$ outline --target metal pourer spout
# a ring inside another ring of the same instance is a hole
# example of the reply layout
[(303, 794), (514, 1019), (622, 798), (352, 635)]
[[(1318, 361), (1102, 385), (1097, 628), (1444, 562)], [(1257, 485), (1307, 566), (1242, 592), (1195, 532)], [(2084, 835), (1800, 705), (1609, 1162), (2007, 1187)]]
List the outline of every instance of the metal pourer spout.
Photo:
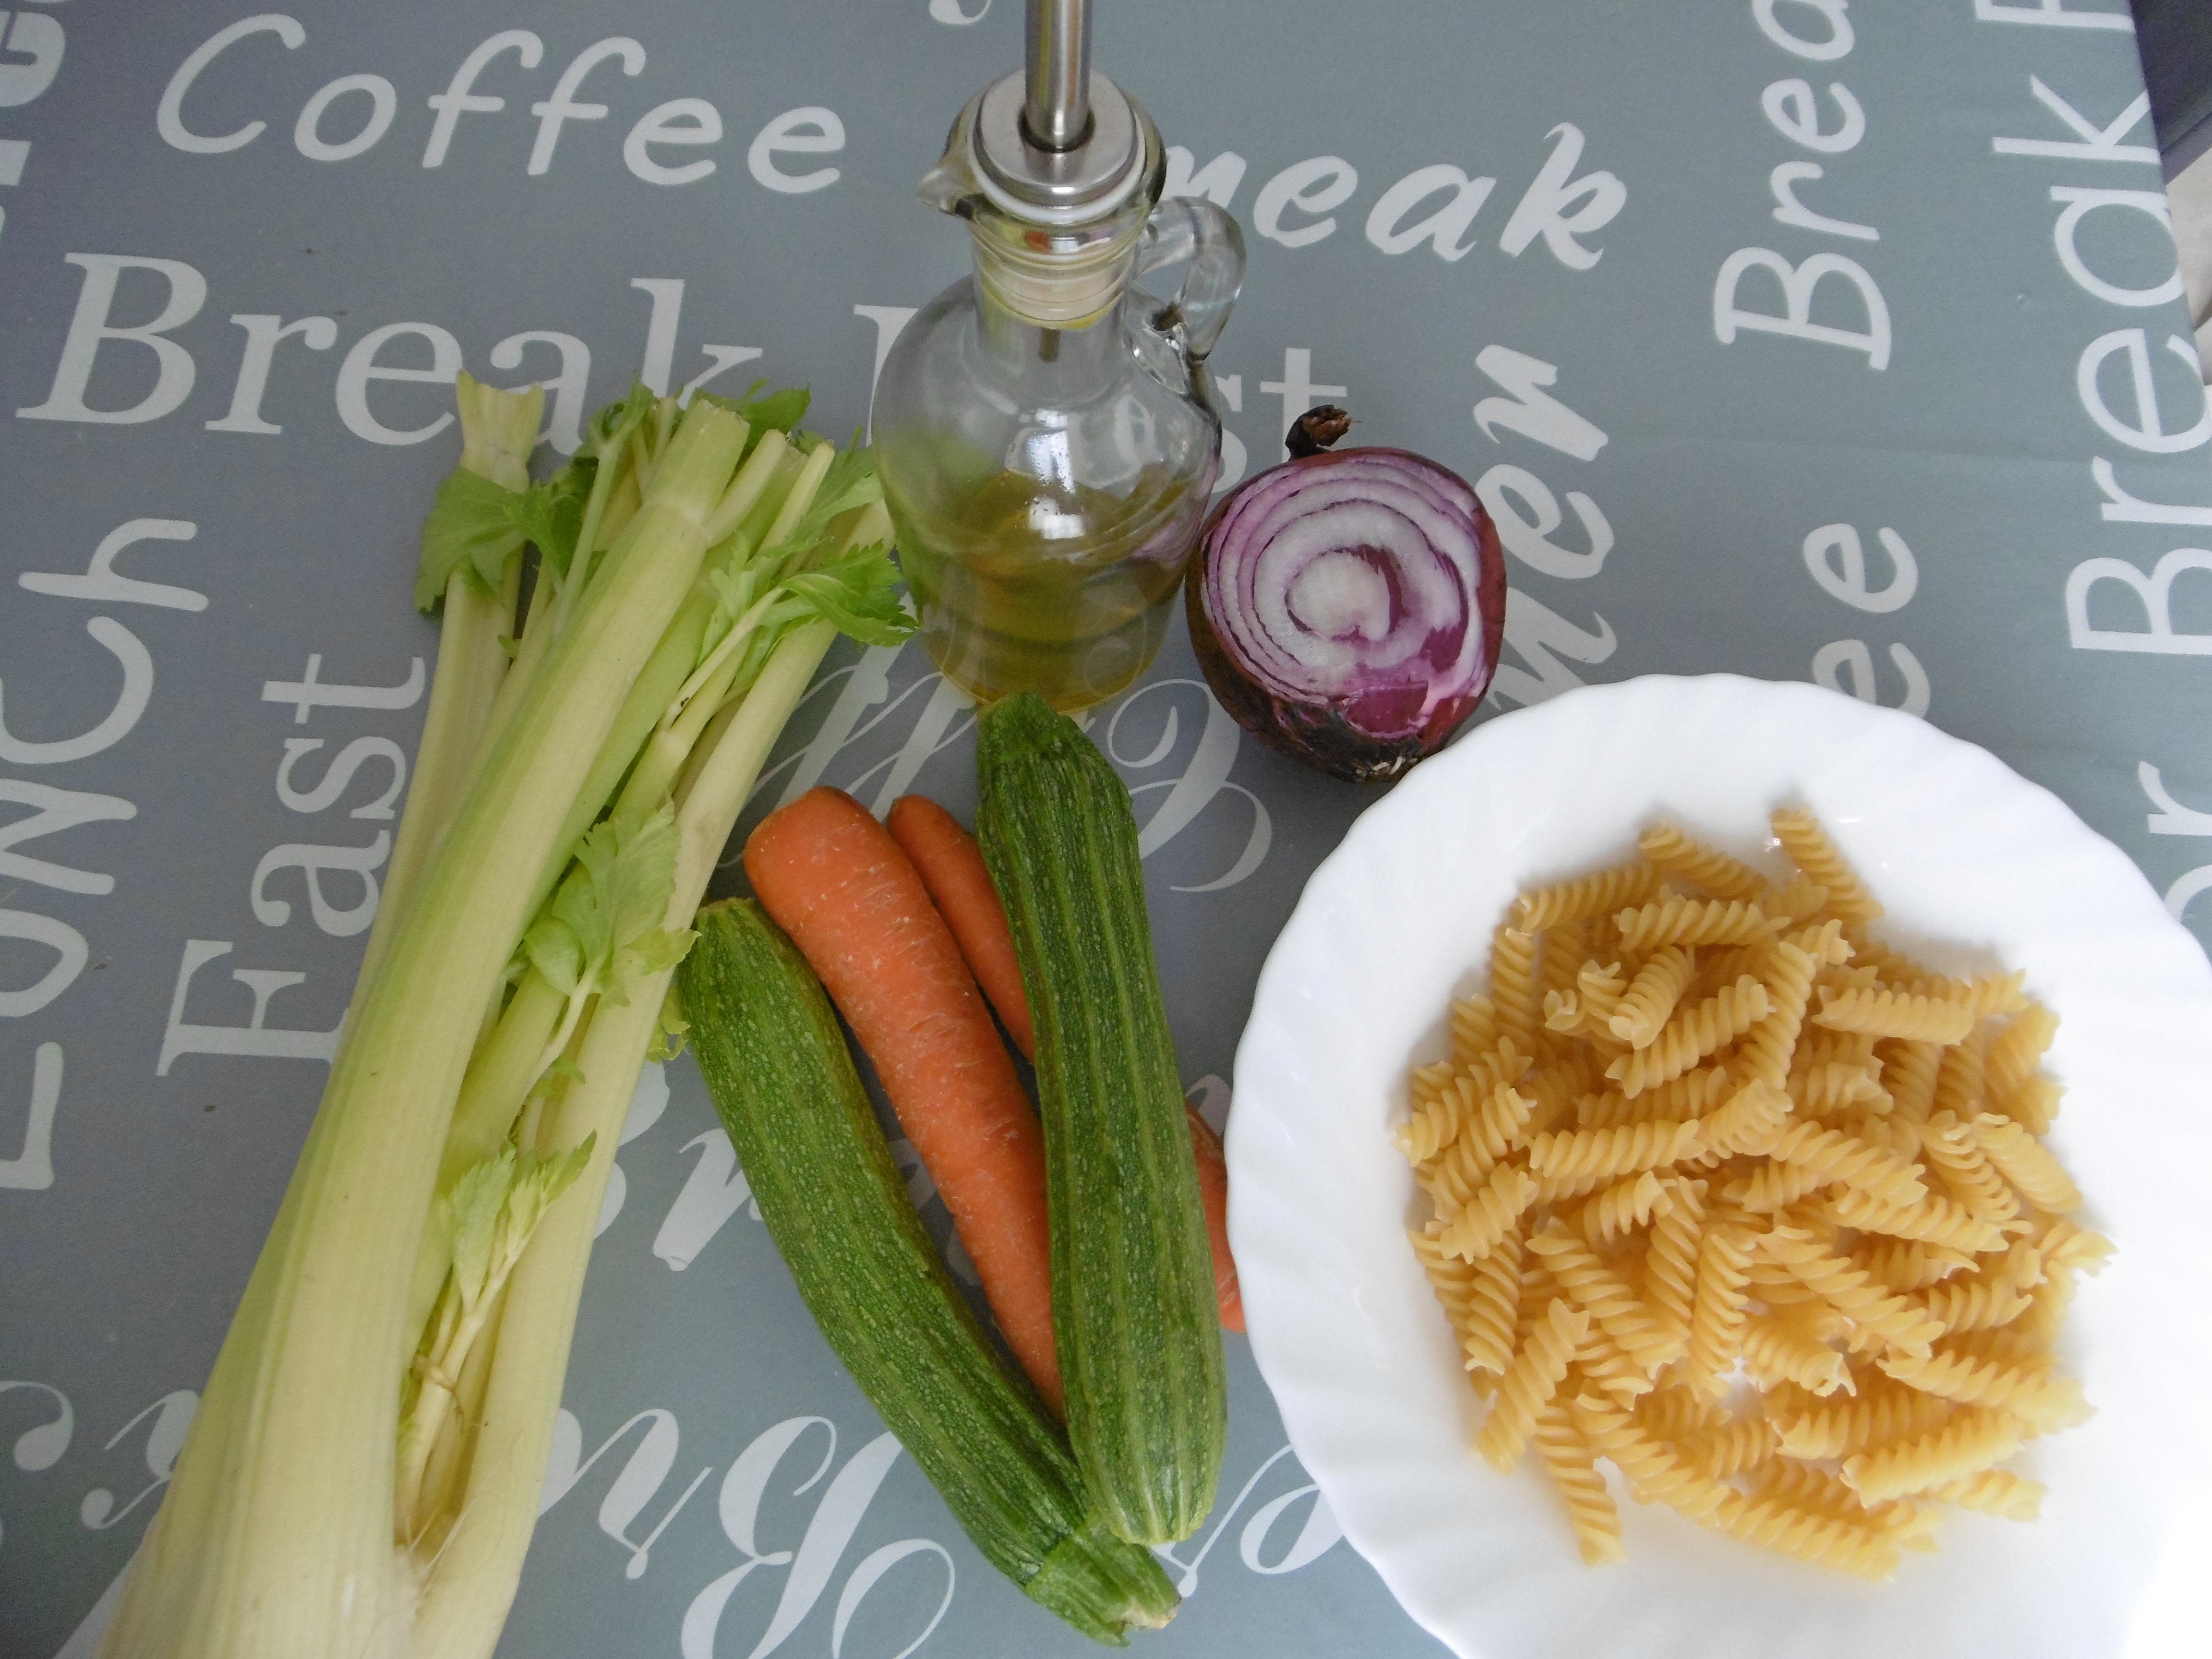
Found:
[(1023, 138), (1036, 149), (1056, 155), (1077, 149), (1090, 137), (1092, 125), (1089, 92), (1091, 52), (1091, 15), (1088, 0), (1028, 0), (1026, 16), (1026, 64), (1021, 127)]
[(1147, 117), (1109, 79), (1091, 69), (1091, 0), (1027, 0), (1026, 67), (995, 82), (969, 102), (954, 123), (944, 158), (921, 184), (921, 198), (933, 207), (971, 219), (985, 205), (1024, 225), (1059, 234), (1115, 215), (1141, 192), (1161, 159), (1157, 135)]

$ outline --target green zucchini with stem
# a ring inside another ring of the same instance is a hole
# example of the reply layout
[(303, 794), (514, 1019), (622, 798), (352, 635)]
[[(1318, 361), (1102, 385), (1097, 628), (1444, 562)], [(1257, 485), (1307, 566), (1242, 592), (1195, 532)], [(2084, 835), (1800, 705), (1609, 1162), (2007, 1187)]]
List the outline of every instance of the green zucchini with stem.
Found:
[(1161, 1545), (1190, 1535), (1213, 1504), (1226, 1435), (1226, 1386), (1210, 1248), (1176, 1056), (1154, 966), (1133, 813), (1127, 787), (1082, 731), (1036, 696), (1022, 693), (995, 704), (981, 717), (979, 836), (990, 873), (1007, 910), (1036, 1035), (1036, 1076), (1045, 1133), (1054, 1331), (1072, 1444), (1093, 1495), (1118, 1534), (1136, 1542)]
[(701, 1070), (773, 1237), (828, 1342), (988, 1560), (1041, 1604), (1095, 1640), (1121, 1645), (1127, 1629), (1164, 1626), (1179, 1604), (1176, 1594), (1151, 1553), (1114, 1536), (1093, 1510), (1067, 1443), (1024, 1376), (988, 1340), (908, 1196), (826, 995), (796, 948), (751, 901), (730, 900), (698, 912), (698, 939), (681, 968), (683, 1000)]

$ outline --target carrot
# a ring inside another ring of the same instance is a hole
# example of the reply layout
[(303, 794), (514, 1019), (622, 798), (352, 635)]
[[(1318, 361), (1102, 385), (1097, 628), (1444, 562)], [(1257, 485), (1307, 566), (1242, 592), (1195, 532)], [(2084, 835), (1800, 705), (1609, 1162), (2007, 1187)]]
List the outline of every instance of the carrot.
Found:
[(872, 1060), (903, 1127), (946, 1203), (1008, 1346), (1056, 1414), (1064, 1409), (1053, 1330), (1044, 1148), (1042, 1128), (959, 950), (911, 863), (888, 831), (847, 793), (817, 787), (771, 815), (747, 839), (744, 865), (761, 903), (807, 959)]
[[(888, 828), (913, 861), (1004, 1026), (1025, 1057), (1034, 1058), (1034, 1031), (1006, 915), (975, 841), (947, 811), (924, 796), (901, 797), (889, 812)], [(1227, 1174), (1221, 1142), (1194, 1109), (1188, 1109), (1210, 1241), (1222, 1325), (1237, 1333), (1244, 1331), (1240, 1287), (1226, 1233)]]
[(894, 803), (886, 819), (888, 830), (910, 859), (1004, 1027), (1024, 1058), (1035, 1060), (1035, 1035), (1009, 924), (975, 839), (945, 810), (925, 796), (907, 795)]
[(1187, 1106), (1214, 1269), (1220, 1322), (1225, 1328), (1242, 1334), (1245, 1329), (1237, 1272), (1230, 1247), (1226, 1225), (1227, 1176), (1223, 1143), (1194, 1107)]

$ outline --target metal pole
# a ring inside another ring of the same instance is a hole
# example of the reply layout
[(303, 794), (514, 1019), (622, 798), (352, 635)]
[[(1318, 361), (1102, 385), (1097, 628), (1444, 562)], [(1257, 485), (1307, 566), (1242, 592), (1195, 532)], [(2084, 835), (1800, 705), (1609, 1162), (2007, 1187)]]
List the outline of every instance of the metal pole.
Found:
[(1025, 96), (1022, 118), (1024, 138), (1036, 148), (1056, 153), (1073, 149), (1085, 141), (1091, 122), (1088, 97), (1091, 49), (1090, 0), (1027, 0)]

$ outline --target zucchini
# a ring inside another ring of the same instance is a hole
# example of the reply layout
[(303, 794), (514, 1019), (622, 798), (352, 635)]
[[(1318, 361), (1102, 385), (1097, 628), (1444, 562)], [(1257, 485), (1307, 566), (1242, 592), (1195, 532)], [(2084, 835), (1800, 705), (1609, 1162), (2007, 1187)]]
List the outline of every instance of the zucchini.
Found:
[(1172, 1542), (1193, 1533), (1213, 1504), (1227, 1431), (1225, 1375), (1209, 1243), (1177, 1064), (1155, 970), (1132, 800), (1110, 764), (1078, 727), (1033, 694), (1004, 699), (981, 718), (979, 836), (992, 877), (1007, 910), (1036, 1036), (1036, 1072), (1046, 1141), (1055, 1340), (1074, 1454), (1097, 1503), (1118, 1535), (1145, 1545)]
[(700, 936), (682, 967), (682, 994), (701, 1068), (769, 1231), (825, 1339), (987, 1559), (1039, 1603), (1094, 1639), (1121, 1646), (1127, 1627), (1157, 1628), (1174, 1614), (1179, 1597), (1152, 1554), (1112, 1535), (1093, 1514), (1066, 1441), (1026, 1379), (987, 1337), (908, 1197), (827, 997), (796, 948), (751, 901), (732, 900), (702, 908), (694, 924)]

